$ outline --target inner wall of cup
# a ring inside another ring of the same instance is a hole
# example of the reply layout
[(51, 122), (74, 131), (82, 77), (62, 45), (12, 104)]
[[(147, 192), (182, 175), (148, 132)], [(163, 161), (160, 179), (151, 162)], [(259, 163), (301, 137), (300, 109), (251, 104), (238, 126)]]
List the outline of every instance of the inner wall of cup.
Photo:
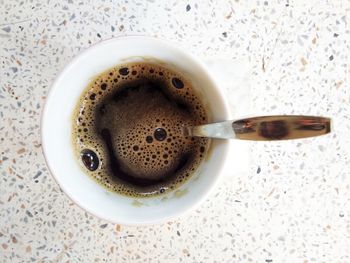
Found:
[[(162, 41), (149, 38), (130, 38), (106, 41), (89, 49), (73, 60), (58, 77), (51, 89), (45, 107), (42, 122), (42, 137), (44, 153), (50, 170), (66, 194), (76, 203), (86, 210), (95, 215), (111, 221), (129, 224), (138, 224), (158, 221), (178, 215), (192, 207), (202, 199), (214, 183), (222, 167), (229, 144), (217, 140), (212, 142), (210, 154), (202, 168), (199, 178), (183, 185), (180, 190), (186, 190), (183, 195), (176, 195), (164, 197), (142, 199), (136, 206), (134, 199), (126, 197), (110, 192), (98, 184), (82, 171), (74, 155), (71, 142), (71, 128), (72, 114), (82, 90), (100, 73), (118, 64), (152, 58), (162, 61), (174, 66), (187, 75), (203, 96), (208, 98), (206, 102), (211, 113), (213, 121), (219, 121), (228, 118), (228, 111), (223, 97), (206, 71), (195, 59)], [(64, 107), (61, 106), (64, 100)]]

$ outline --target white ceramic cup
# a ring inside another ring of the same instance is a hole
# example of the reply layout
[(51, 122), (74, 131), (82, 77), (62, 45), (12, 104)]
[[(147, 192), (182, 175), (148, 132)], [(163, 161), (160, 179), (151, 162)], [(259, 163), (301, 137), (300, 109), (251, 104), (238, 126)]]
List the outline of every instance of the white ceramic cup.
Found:
[(175, 67), (190, 79), (197, 91), (201, 93), (206, 103), (212, 121), (221, 121), (230, 119), (230, 115), (227, 101), (203, 63), (190, 54), (172, 45), (165, 41), (153, 38), (136, 36), (111, 39), (97, 44), (89, 48), (73, 59), (58, 76), (54, 82), (47, 97), (42, 117), (42, 146), (46, 161), (50, 171), (59, 184), (62, 190), (78, 205), (95, 216), (102, 218), (115, 223), (134, 225), (161, 222), (176, 217), (193, 208), (203, 200), (214, 186), (221, 174), (227, 161), (230, 144), (229, 140), (212, 140), (208, 156), (192, 177), (184, 184), (177, 189), (165, 195), (149, 198), (133, 198), (120, 195), (109, 191), (97, 183), (83, 171), (74, 154), (72, 144), (72, 114), (82, 92), (95, 77), (106, 70), (119, 64), (131, 61), (142, 61), (146, 58), (159, 60)]

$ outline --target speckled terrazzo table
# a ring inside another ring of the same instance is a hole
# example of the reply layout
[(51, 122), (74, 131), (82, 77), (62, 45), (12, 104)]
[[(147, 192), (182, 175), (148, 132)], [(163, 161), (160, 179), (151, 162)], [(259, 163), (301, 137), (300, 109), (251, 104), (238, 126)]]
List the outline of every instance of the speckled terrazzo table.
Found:
[[(350, 1), (157, 1), (153, 0), (145, 1), (19, 1), (1, 0), (0, 6), (0, 262), (303, 262), (350, 262), (350, 88), (349, 84), (350, 22)], [(87, 47), (104, 39), (130, 34), (150, 35), (173, 41), (205, 60), (243, 62), (247, 67), (243, 77), (232, 80), (225, 86), (234, 114), (241, 115), (245, 105), (250, 104), (249, 114), (303, 114), (326, 115), (334, 118), (334, 132), (328, 136), (305, 140), (269, 143), (249, 143), (250, 163), (245, 169), (231, 168), (208, 199), (197, 209), (186, 216), (164, 224), (142, 227), (115, 225), (98, 219), (88, 214), (72, 203), (60, 189), (47, 170), (41, 150), (39, 127), (40, 117), (46, 94), (55, 76), (71, 58)], [(249, 90), (249, 103), (239, 106), (238, 90), (244, 95)]]

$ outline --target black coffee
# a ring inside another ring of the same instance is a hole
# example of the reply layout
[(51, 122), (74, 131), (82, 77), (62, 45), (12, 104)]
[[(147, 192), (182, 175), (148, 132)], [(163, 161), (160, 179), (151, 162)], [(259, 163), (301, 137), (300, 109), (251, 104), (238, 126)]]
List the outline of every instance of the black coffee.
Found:
[(201, 163), (209, 146), (209, 141), (203, 138), (183, 137), (182, 132), (182, 127), (202, 124), (207, 122), (207, 115), (202, 101), (194, 90), (190, 82), (175, 70), (159, 64), (147, 63), (130, 63), (113, 68), (97, 77), (83, 93), (80, 99), (74, 116), (73, 135), (76, 154), (87, 173), (100, 183), (113, 191), (130, 196), (148, 196), (160, 194), (175, 188), (183, 183), (191, 176)]

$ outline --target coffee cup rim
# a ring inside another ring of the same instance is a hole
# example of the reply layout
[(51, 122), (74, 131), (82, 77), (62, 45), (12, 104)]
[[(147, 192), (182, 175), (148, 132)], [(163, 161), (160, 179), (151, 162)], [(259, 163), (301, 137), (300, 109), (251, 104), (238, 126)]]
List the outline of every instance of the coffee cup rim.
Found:
[[(104, 45), (107, 45), (116, 41), (139, 41), (146, 40), (155, 41), (183, 53), (199, 67), (205, 73), (207, 78), (212, 82), (216, 92), (220, 98), (224, 111), (222, 114), (222, 119), (227, 119), (231, 117), (229, 107), (222, 90), (218, 87), (217, 83), (211, 75), (204, 63), (190, 53), (182, 49), (180, 49), (173, 44), (166, 40), (147, 36), (135, 36), (123, 36), (102, 41), (92, 45), (80, 52), (75, 56), (58, 72), (56, 77), (52, 83), (49, 91), (46, 97), (41, 117), (40, 125), (40, 129), (42, 145), (41, 146), (44, 158), (48, 169), (52, 176), (59, 186), (68, 197), (71, 200), (85, 211), (97, 217), (113, 223), (117, 223), (127, 225), (144, 225), (160, 223), (174, 218), (175, 217), (182, 216), (197, 207), (209, 194), (215, 187), (221, 175), (216, 176), (216, 180), (210, 185), (205, 188), (201, 196), (200, 200), (193, 201), (191, 205), (183, 209), (172, 215), (167, 215), (163, 216), (157, 220), (132, 222), (121, 219), (122, 218), (117, 219), (99, 214), (88, 206), (83, 204), (67, 191), (66, 187), (60, 180), (59, 176), (53, 171), (50, 158), (48, 152), (48, 147), (44, 132), (45, 120), (48, 115), (48, 105), (53, 98), (55, 89), (57, 89), (60, 79), (64, 77), (67, 72), (71, 70), (72, 66), (93, 50)], [(226, 140), (227, 147), (225, 148), (224, 159), (228, 159), (228, 154), (230, 142)], [(222, 164), (216, 173), (221, 174), (227, 160), (222, 160)]]

